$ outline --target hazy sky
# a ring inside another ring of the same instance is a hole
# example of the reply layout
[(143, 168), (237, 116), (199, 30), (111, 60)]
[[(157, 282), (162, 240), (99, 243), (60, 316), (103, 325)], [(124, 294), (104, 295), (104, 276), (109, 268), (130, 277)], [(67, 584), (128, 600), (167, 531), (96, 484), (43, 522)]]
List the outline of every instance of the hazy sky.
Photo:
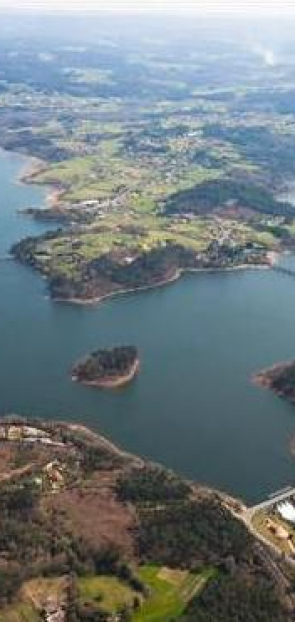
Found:
[(278, 13), (281, 15), (291, 13), (295, 14), (295, 4), (294, 0), (0, 0), (0, 8), (11, 9), (15, 8), (30, 9), (36, 8), (50, 10), (120, 10), (124, 12), (138, 10), (176, 11), (180, 12), (192, 10), (199, 12), (245, 13), (251, 12), (255, 14), (260, 13)]

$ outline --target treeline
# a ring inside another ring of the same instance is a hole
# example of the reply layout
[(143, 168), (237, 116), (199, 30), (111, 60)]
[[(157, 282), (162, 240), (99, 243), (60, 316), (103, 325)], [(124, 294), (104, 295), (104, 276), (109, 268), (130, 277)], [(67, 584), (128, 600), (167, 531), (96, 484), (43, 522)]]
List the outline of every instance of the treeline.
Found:
[(200, 215), (209, 213), (232, 202), (239, 207), (247, 208), (261, 213), (279, 216), (285, 216), (294, 217), (294, 209), (289, 203), (277, 201), (270, 192), (263, 187), (250, 183), (234, 181), (229, 179), (220, 179), (218, 180), (210, 180), (197, 185), (192, 188), (180, 191), (172, 195), (167, 199), (165, 209), (168, 214), (194, 213)]
[(91, 262), (86, 269), (90, 277), (96, 269), (111, 280), (119, 285), (124, 285), (130, 287), (138, 287), (158, 282), (165, 278), (167, 274), (179, 267), (193, 267), (195, 263), (195, 254), (191, 249), (186, 249), (180, 245), (167, 242), (165, 246), (156, 247), (138, 256), (131, 264), (123, 265), (119, 264), (114, 261), (111, 252), (107, 255), (102, 256), (98, 259)]
[(119, 499), (125, 502), (131, 502), (136, 504), (147, 503), (166, 503), (170, 501), (181, 500), (187, 498), (190, 493), (190, 487), (185, 481), (178, 477), (173, 473), (165, 470), (160, 467), (149, 467), (145, 466), (141, 468), (134, 468), (126, 472), (118, 479), (116, 488)]
[(252, 539), (243, 525), (231, 516), (229, 512), (219, 503), (211, 499), (207, 500), (176, 502), (157, 508), (140, 511), (140, 523), (138, 537), (139, 553), (142, 559), (148, 562), (156, 562), (173, 567), (194, 568), (200, 565), (209, 564), (216, 565), (231, 556), (237, 563), (247, 559), (251, 553)]
[(237, 568), (234, 573), (221, 573), (214, 579), (207, 584), (201, 593), (192, 599), (186, 608), (185, 612), (181, 617), (181, 622), (223, 622), (227, 621), (242, 622), (286, 622), (291, 619), (283, 608), (275, 591), (272, 581), (266, 576), (261, 575), (261, 569), (256, 573), (243, 572)]

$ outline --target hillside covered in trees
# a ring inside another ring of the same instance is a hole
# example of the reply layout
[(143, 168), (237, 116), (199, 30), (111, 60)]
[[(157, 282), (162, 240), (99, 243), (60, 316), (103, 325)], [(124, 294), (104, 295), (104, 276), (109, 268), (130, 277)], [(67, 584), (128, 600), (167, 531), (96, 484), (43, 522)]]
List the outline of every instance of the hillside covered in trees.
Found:
[(226, 178), (204, 182), (186, 190), (182, 190), (172, 195), (167, 199), (165, 207), (167, 214), (173, 214), (192, 213), (197, 215), (208, 214), (219, 209), (234, 205), (240, 208), (246, 208), (254, 212), (272, 215), (273, 216), (294, 217), (294, 208), (286, 202), (277, 201), (270, 192), (265, 187), (251, 183), (242, 182)]
[[(94, 620), (108, 621), (115, 620), (144, 621), (151, 607), (160, 620), (222, 620), (247, 622), (251, 620), (275, 622), (291, 620), (288, 608), (288, 594), (281, 590), (256, 541), (243, 524), (231, 512), (232, 501), (210, 490), (185, 481), (170, 471), (125, 453), (103, 438), (78, 425), (26, 420), (14, 417), (0, 421), (0, 461), (1, 465), (0, 496), (1, 522), (0, 547), (0, 622), (47, 621), (54, 612), (58, 620), (74, 622)], [(165, 601), (165, 617), (161, 617)], [(233, 503), (237, 512), (239, 503)]]

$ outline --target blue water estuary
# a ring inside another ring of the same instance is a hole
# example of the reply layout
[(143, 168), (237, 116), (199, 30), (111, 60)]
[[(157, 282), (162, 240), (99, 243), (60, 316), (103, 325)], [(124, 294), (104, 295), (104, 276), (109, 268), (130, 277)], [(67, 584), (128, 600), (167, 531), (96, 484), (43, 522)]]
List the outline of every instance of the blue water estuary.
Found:
[[(290, 440), (295, 433), (295, 408), (251, 383), (251, 376), (256, 371), (279, 361), (295, 358), (295, 279), (267, 270), (190, 274), (177, 283), (157, 290), (122, 296), (94, 306), (79, 306), (53, 302), (48, 298), (45, 281), (31, 270), (6, 257), (11, 244), (24, 236), (38, 234), (48, 227), (16, 213), (22, 207), (45, 205), (46, 189), (24, 185), (16, 181), (25, 162), (22, 158), (0, 152), (0, 412), (30, 415), (81, 422), (108, 436), (128, 450), (158, 461), (193, 479), (227, 491), (250, 502), (258, 500), (278, 488), (295, 482), (295, 461), (289, 453)], [(68, 375), (72, 363), (90, 350), (119, 343), (131, 343), (138, 346), (142, 362), (141, 373), (134, 383), (120, 391), (112, 393), (86, 388), (72, 383)]]

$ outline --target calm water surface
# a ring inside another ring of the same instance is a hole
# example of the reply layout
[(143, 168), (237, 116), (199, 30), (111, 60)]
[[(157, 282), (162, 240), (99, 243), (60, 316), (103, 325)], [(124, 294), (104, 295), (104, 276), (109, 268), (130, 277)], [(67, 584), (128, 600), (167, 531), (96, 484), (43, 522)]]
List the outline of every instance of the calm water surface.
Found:
[[(19, 207), (43, 205), (45, 198), (44, 189), (14, 184), (23, 162), (20, 158), (0, 153), (0, 412), (14, 412), (80, 421), (105, 434), (129, 450), (157, 460), (192, 478), (226, 490), (251, 502), (261, 498), (270, 492), (295, 480), (295, 464), (288, 452), (289, 440), (295, 432), (295, 409), (269, 393), (252, 385), (250, 379), (253, 372), (278, 361), (295, 357), (295, 279), (267, 271), (248, 271), (193, 275), (163, 289), (121, 297), (97, 306), (84, 307), (53, 303), (46, 296), (45, 282), (30, 270), (4, 258), (10, 245), (21, 237), (43, 231), (45, 226), (15, 214)], [(95, 347), (117, 343), (133, 343), (138, 345), (142, 360), (141, 374), (133, 384), (118, 393), (101, 392), (72, 384), (68, 375), (72, 362)]]

